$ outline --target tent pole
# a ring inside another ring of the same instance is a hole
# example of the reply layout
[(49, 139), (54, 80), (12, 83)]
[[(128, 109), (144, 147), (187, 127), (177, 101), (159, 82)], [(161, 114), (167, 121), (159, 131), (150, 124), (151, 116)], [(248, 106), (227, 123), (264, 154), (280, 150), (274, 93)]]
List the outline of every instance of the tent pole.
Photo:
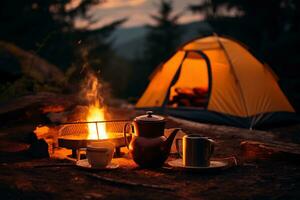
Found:
[(184, 53), (183, 59), (182, 59), (180, 64), (171, 82), (168, 88), (168, 91), (162, 105), (164, 112), (165, 110), (165, 108), (167, 104), (170, 93), (170, 88), (175, 84), (179, 77), (181, 71), (182, 65), (184, 61), (187, 56), (187, 52), (185, 50)]
[(205, 60), (207, 69), (208, 83), (208, 95), (207, 99), (208, 99), (207, 103), (205, 107), (206, 110), (208, 110), (208, 107), (211, 96), (212, 90), (212, 73), (210, 61), (206, 54), (200, 50), (198, 51), (194, 51), (199, 54), (200, 54), (203, 59)]
[[(223, 50), (228, 61), (234, 77), (240, 91), (241, 97), (245, 111), (246, 111), (247, 117), (249, 117), (249, 113), (247, 108), (245, 99), (243, 91), (238, 78), (235, 70), (233, 66), (233, 63), (232, 63), (228, 53), (225, 47), (219, 39), (218, 35), (216, 33), (212, 34), (216, 37), (217, 41), (218, 42), (220, 46)], [(256, 124), (254, 124), (249, 127), (251, 128)]]

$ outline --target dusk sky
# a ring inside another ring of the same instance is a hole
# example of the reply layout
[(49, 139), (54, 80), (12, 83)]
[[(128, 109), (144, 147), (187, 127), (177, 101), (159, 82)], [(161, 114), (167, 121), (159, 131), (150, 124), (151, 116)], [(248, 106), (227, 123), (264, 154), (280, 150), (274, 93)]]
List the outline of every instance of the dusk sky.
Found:
[[(139, 26), (144, 25), (151, 22), (151, 18), (148, 16), (157, 12), (157, 8), (159, 4), (160, 0), (106, 0), (108, 1), (98, 5), (91, 8), (90, 13), (93, 17), (93, 19), (97, 22), (90, 28), (102, 26), (103, 24), (107, 24), (113, 21), (121, 18), (128, 17), (128, 20), (121, 26), (126, 27)], [(174, 12), (175, 13), (181, 12), (185, 10), (185, 14), (180, 18), (179, 23), (186, 23), (197, 20), (201, 19), (201, 15), (194, 15), (189, 11), (186, 8), (188, 5), (198, 3), (200, 0), (173, 0)], [(77, 20), (77, 26), (84, 26), (85, 23), (81, 20)], [(75, 3), (81, 0), (75, 0), (74, 5)]]

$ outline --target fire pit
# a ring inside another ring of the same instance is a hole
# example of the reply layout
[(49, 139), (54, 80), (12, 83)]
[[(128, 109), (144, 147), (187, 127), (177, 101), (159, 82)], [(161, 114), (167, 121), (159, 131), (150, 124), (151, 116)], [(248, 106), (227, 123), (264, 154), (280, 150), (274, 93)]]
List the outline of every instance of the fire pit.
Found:
[(62, 124), (62, 126), (59, 131), (58, 144), (59, 147), (63, 147), (65, 148), (72, 149), (72, 156), (78, 159), (80, 158), (80, 150), (85, 149), (90, 142), (99, 141), (108, 141), (112, 142), (115, 146), (116, 150), (116, 156), (120, 156), (120, 148), (125, 146), (125, 142), (123, 132), (124, 124), (130, 121), (126, 120), (115, 120), (113, 121), (103, 121), (81, 122), (74, 122), (66, 123)]
[(58, 146), (70, 149), (72, 149), (72, 156), (78, 159), (80, 158), (80, 150), (85, 149), (89, 143), (97, 141), (110, 141), (115, 145), (116, 149), (116, 154), (114, 155), (120, 156), (120, 147), (125, 146), (125, 139), (123, 135), (123, 130), (125, 123), (130, 122), (127, 120), (112, 120), (108, 121), (107, 119), (113, 119), (108, 107), (104, 103), (102, 85), (98, 79), (97, 74), (92, 73), (88, 73), (81, 90), (79, 95), (81, 99), (85, 104), (85, 106), (81, 106), (81, 109), (76, 111), (71, 118), (71, 119), (75, 117), (76, 122), (65, 123), (61, 124), (62, 126), (59, 131), (58, 142)]

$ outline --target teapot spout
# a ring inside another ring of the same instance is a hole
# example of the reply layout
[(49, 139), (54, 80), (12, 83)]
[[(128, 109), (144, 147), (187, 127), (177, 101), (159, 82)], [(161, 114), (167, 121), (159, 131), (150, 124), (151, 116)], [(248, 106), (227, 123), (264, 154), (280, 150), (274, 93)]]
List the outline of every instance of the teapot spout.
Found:
[(173, 141), (176, 135), (180, 129), (181, 128), (177, 128), (173, 130), (165, 142), (165, 149), (169, 151), (170, 151)]

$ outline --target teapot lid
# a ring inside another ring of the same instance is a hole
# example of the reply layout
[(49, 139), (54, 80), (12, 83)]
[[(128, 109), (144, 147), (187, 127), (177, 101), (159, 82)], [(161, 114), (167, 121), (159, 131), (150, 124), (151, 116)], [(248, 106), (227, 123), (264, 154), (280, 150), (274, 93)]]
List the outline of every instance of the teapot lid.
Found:
[(142, 115), (135, 118), (136, 121), (147, 122), (161, 122), (165, 120), (165, 118), (161, 116), (157, 115), (153, 115), (153, 111), (148, 111), (147, 110), (146, 115)]

